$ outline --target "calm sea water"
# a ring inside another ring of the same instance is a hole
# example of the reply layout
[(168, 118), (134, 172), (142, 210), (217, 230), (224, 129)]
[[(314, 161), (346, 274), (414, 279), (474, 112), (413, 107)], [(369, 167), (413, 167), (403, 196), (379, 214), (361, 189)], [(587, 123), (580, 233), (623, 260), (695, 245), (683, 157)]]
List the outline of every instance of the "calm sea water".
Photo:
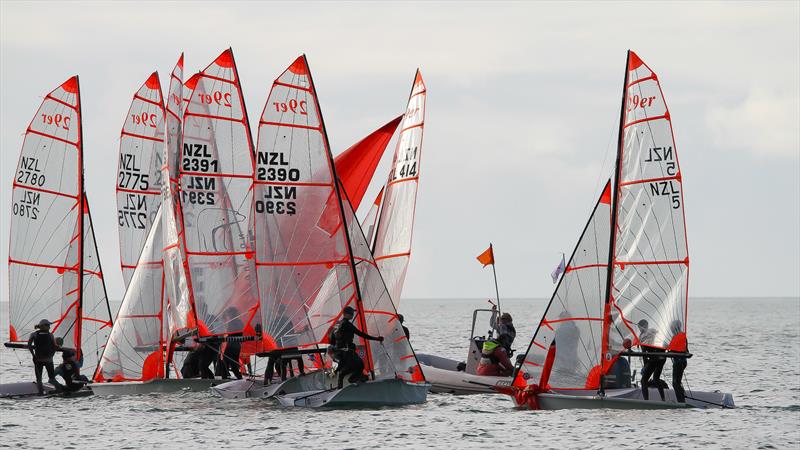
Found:
[[(204, 393), (120, 397), (116, 398), (42, 399), (23, 401), (0, 401), (0, 447), (127, 448), (173, 448), (206, 446), (234, 448), (273, 447), (350, 448), (484, 448), (500, 446), (570, 448), (631, 447), (800, 448), (800, 299), (691, 299), (689, 326), (690, 343), (694, 355), (686, 372), (689, 388), (733, 392), (738, 408), (731, 410), (628, 411), (522, 411), (513, 409), (511, 401), (504, 396), (482, 395), (472, 396), (430, 395), (427, 404), (395, 408), (334, 410), (284, 409), (271, 400), (224, 401)], [(487, 306), (483, 300), (416, 300), (405, 300), (400, 308), (412, 333), (412, 343), (417, 351), (457, 358), (464, 358), (473, 309)], [(516, 347), (526, 346), (544, 308), (545, 300), (504, 300), (503, 308), (513, 314), (519, 334)], [(0, 352), (0, 383), (33, 379), (29, 358), (3, 348)], [(0, 304), (3, 341), (8, 338), (7, 304)]]

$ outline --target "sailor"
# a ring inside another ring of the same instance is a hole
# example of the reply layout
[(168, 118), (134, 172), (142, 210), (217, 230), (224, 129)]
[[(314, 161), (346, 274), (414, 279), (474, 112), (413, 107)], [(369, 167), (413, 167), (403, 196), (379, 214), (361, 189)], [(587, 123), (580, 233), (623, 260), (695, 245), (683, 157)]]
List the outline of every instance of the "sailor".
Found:
[(57, 385), (55, 378), (55, 372), (53, 362), (53, 357), (58, 349), (58, 346), (53, 335), (50, 331), (51, 322), (46, 319), (42, 319), (35, 327), (36, 330), (30, 336), (27, 344), (28, 348), (32, 355), (36, 379), (37, 388), (39, 395), (43, 395), (42, 374), (42, 370), (46, 368), (48, 376), (48, 382), (52, 384)]
[[(237, 379), (242, 379), (240, 359), (242, 345), (240, 341), (236, 340), (229, 340), (225, 342), (225, 348), (220, 356), (221, 360), (218, 366), (220, 374), (223, 379), (228, 379), (231, 371)], [(237, 310), (233, 308), (229, 308), (225, 314), (228, 325), (228, 329), (236, 331), (227, 335), (229, 337), (238, 337), (244, 335), (239, 330), (243, 330), (243, 324), (239, 317)]]
[(181, 368), (181, 374), (183, 378), (197, 378), (214, 379), (214, 373), (209, 369), (209, 365), (213, 362), (217, 353), (207, 343), (198, 343), (188, 354)]
[[(660, 378), (660, 376), (666, 361), (665, 357), (651, 356), (643, 356), (643, 367), (641, 371), (641, 377), (642, 395), (645, 400), (649, 400), (649, 387), (655, 385), (663, 402), (665, 398), (664, 389), (665, 384)], [(649, 327), (648, 320), (642, 319), (638, 322), (640, 348), (642, 352), (651, 353), (659, 353), (664, 351), (653, 345), (656, 334), (655, 330)]]
[(490, 327), (497, 332), (498, 336), (505, 334), (507, 334), (510, 339), (506, 348), (511, 355), (511, 347), (516, 336), (516, 331), (513, 322), (512, 316), (508, 313), (502, 313), (498, 319), (498, 313), (497, 308), (494, 304), (492, 307), (492, 315), (490, 319)]
[(407, 340), (410, 340), (410, 332), (408, 328), (404, 325), (404, 317), (401, 313), (397, 315), (399, 321), (401, 325)]
[(78, 391), (88, 380), (81, 376), (76, 358), (76, 350), (69, 348), (62, 349), (62, 363), (57, 367), (56, 372), (58, 374), (64, 379), (65, 385), (55, 382), (57, 389), (61, 391), (72, 392)]
[(510, 360), (507, 348), (510, 346), (511, 337), (507, 334), (501, 334), (498, 338), (485, 341), (482, 348), (481, 357), (477, 371), (477, 375), (488, 376), (510, 376), (513, 371), (513, 365)]
[[(58, 337), (54, 339), (58, 348), (61, 349), (62, 353), (70, 351), (74, 354), (78, 354), (75, 349), (64, 346), (64, 342), (62, 337)], [(73, 355), (73, 360), (79, 370), (83, 365), (84, 356), (82, 351), (80, 357), (76, 360)], [(55, 375), (56, 377), (60, 376), (64, 379), (63, 367), (63, 363), (55, 368)]]
[[(685, 403), (685, 391), (682, 385), (683, 374), (687, 366), (688, 362), (686, 357), (674, 357), (672, 360), (673, 367), (672, 374), (672, 385), (678, 402)], [(680, 353), (688, 353), (688, 344), (686, 334), (683, 329), (681, 320), (674, 320), (671, 325), (672, 338), (667, 346), (668, 351)]]
[(346, 306), (342, 312), (342, 318), (336, 325), (331, 332), (329, 338), (332, 348), (333, 357), (338, 363), (338, 388), (342, 389), (344, 377), (349, 374), (348, 383), (366, 382), (369, 378), (363, 373), (365, 365), (363, 361), (356, 351), (356, 347), (354, 343), (354, 338), (356, 335), (367, 340), (375, 340), (381, 342), (385, 339), (381, 336), (375, 337), (367, 334), (359, 330), (351, 322), (354, 317), (356, 310), (350, 306)]

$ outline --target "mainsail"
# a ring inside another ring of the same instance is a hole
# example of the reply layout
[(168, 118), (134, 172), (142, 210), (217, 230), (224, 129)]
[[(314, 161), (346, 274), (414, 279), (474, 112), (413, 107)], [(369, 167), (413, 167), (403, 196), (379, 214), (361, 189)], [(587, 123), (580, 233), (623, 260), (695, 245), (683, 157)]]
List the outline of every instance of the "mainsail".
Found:
[[(678, 164), (669, 113), (657, 77), (635, 53), (629, 51), (625, 77), (615, 178), (607, 184), (561, 279), (515, 378), (514, 386), (521, 387), (538, 382), (542, 363), (551, 344), (555, 341), (555, 358), (549, 380), (551, 388), (568, 389), (597, 389), (625, 348), (625, 342), (678, 351), (686, 351), (675, 344), (686, 331), (687, 285), (689, 264), (683, 207), (682, 178)], [(647, 321), (646, 333), (640, 333), (640, 321)]]
[(126, 290), (129, 283), (161, 202), (163, 145), (164, 139), (164, 103), (158, 74), (154, 71), (134, 95), (121, 132), (116, 193), (117, 197), (117, 217), (120, 240), (121, 264)]
[(384, 193), (383, 205), (377, 226), (373, 253), (395, 305), (399, 305), (404, 281), (410, 258), (413, 226), (420, 169), (426, 98), (426, 88), (419, 69), (413, 83), (388, 181)]
[[(385, 187), (383, 187), (376, 196), (376, 197), (361, 224), (362, 229), (366, 230), (365, 236), (372, 250), (374, 243), (375, 230), (379, 216), (379, 213)], [(353, 206), (356, 210), (357, 207)]]
[(150, 232), (125, 295), (109, 338), (94, 376), (95, 382), (108, 381), (143, 381), (164, 377), (164, 344), (167, 337), (164, 322), (166, 299), (162, 258), (162, 215), (165, 209), (159, 208), (154, 219), (154, 224)]
[(255, 290), (254, 267), (252, 257), (252, 234), (249, 227), (251, 218), (253, 173), (253, 149), (247, 115), (232, 50), (228, 49), (200, 73), (184, 115), (182, 156), (179, 174), (182, 224), (185, 255), (189, 269), (188, 278), (198, 330), (201, 336), (218, 335), (242, 332), (252, 327), (258, 300)]
[(58, 337), (64, 338), (64, 345), (74, 347), (85, 358), (84, 367), (93, 367), (97, 357), (93, 351), (105, 342), (105, 334), (110, 331), (111, 317), (83, 183), (83, 155), (81, 109), (78, 77), (74, 76), (46, 96), (27, 129), (13, 183), (11, 226), (9, 249), (10, 339), (13, 343), (24, 343), (40, 319), (47, 319), (54, 323), (51, 331)]

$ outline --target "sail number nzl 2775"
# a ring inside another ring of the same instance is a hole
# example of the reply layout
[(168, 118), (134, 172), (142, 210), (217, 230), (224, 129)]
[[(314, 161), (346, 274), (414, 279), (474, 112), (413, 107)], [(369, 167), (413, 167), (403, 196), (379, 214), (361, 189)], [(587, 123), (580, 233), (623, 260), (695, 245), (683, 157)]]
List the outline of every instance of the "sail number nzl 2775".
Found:
[(295, 215), (297, 210), (297, 187), (283, 184), (300, 182), (300, 171), (296, 168), (291, 168), (284, 152), (257, 152), (257, 169), (256, 180), (267, 185), (262, 189), (263, 197), (255, 201), (255, 209), (257, 213), (278, 214)]

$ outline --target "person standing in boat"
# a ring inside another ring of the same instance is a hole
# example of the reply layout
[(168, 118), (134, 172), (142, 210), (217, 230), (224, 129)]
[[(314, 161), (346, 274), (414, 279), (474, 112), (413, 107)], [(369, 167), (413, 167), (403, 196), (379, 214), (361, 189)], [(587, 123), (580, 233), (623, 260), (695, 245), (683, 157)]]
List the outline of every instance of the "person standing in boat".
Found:
[(490, 319), (490, 325), (494, 331), (496, 331), (498, 336), (505, 334), (510, 338), (506, 348), (509, 354), (511, 354), (511, 347), (516, 336), (516, 331), (513, 322), (512, 316), (508, 313), (502, 313), (498, 320), (498, 311), (496, 305), (492, 305), (492, 315)]
[(30, 336), (27, 345), (33, 359), (37, 388), (39, 395), (43, 395), (42, 374), (42, 370), (46, 369), (48, 376), (48, 382), (54, 385), (58, 385), (55, 379), (55, 371), (53, 361), (53, 357), (59, 348), (53, 335), (50, 331), (51, 322), (46, 319), (42, 319), (35, 327), (36, 330)]
[[(240, 358), (242, 345), (240, 341), (236, 340), (227, 340), (224, 344), (224, 350), (220, 355), (220, 360), (218, 366), (219, 375), (224, 379), (228, 379), (231, 372), (238, 379), (242, 379)], [(240, 330), (244, 328), (238, 312), (235, 308), (230, 308), (225, 312), (226, 321), (229, 330)], [(227, 337), (239, 337), (244, 336), (242, 332), (227, 333)]]
[[(641, 379), (642, 395), (645, 400), (649, 400), (649, 387), (656, 386), (663, 402), (665, 398), (664, 389), (665, 384), (660, 378), (660, 376), (666, 361), (665, 357), (653, 356), (643, 356), (643, 367), (641, 373)], [(653, 346), (656, 334), (655, 330), (649, 327), (648, 320), (642, 319), (638, 323), (640, 348), (642, 352), (653, 354), (664, 352), (660, 348)]]
[[(672, 385), (678, 402), (685, 403), (685, 391), (682, 385), (683, 374), (688, 364), (687, 357), (674, 357), (672, 360), (673, 367), (672, 374)], [(688, 354), (688, 344), (686, 334), (683, 329), (681, 320), (674, 320), (671, 325), (672, 338), (667, 346), (667, 350), (671, 352), (682, 353)]]
[(408, 328), (404, 325), (404, 317), (402, 314), (398, 314), (397, 316), (405, 335), (408, 341), (409, 339), (410, 341), (410, 332)]
[(365, 382), (369, 378), (363, 373), (365, 365), (363, 361), (356, 351), (356, 347), (354, 343), (354, 338), (356, 335), (367, 340), (373, 340), (381, 342), (385, 339), (381, 336), (375, 337), (361, 331), (351, 322), (356, 312), (354, 308), (348, 306), (343, 309), (342, 318), (336, 325), (329, 336), (333, 357), (338, 363), (338, 387), (340, 390), (343, 386), (344, 377), (349, 375), (348, 383)]
[(509, 353), (507, 349), (510, 345), (511, 337), (507, 334), (502, 334), (496, 339), (491, 339), (484, 342), (481, 354), (481, 358), (477, 370), (477, 374), (483, 376), (510, 376), (515, 368), (509, 358)]

